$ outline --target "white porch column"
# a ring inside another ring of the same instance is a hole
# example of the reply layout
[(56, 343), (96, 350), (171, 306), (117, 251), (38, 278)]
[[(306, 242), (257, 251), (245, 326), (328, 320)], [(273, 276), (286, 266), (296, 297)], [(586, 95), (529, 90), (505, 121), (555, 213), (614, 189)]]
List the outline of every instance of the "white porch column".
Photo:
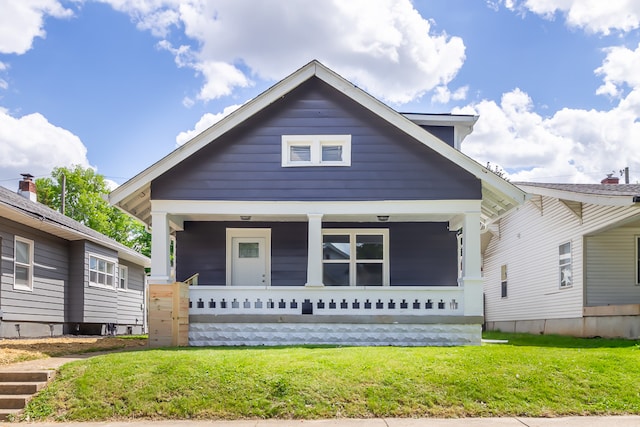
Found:
[(481, 272), (481, 253), (480, 230), (481, 221), (479, 212), (465, 213), (463, 228), (463, 258), (462, 275), (464, 291), (464, 314), (470, 316), (483, 316), (483, 282)]
[(149, 279), (149, 283), (158, 284), (170, 284), (174, 281), (171, 275), (170, 256), (170, 233), (168, 215), (166, 212), (152, 212), (152, 230), (151, 253), (151, 273)]
[(308, 253), (307, 276), (307, 282), (304, 286), (323, 286), (322, 257), (322, 220), (323, 214), (307, 214), (308, 218)]

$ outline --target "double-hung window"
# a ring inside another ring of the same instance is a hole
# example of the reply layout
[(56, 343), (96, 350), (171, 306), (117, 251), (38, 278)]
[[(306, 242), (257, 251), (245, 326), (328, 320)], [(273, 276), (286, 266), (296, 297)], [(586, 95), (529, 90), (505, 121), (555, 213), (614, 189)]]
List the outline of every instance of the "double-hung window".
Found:
[(354, 230), (334, 229), (325, 229), (323, 233), (323, 283), (328, 286), (389, 286), (389, 264), (388, 229), (358, 229)]
[(282, 167), (323, 166), (351, 166), (351, 135), (282, 135)]
[(115, 270), (116, 266), (115, 262), (107, 259), (92, 255), (89, 256), (89, 281), (91, 285), (96, 285), (100, 286), (113, 287), (115, 286)]
[(571, 243), (567, 242), (559, 246), (559, 274), (560, 288), (566, 288), (572, 286), (572, 268), (571, 247)]
[(122, 289), (128, 289), (128, 267), (126, 266), (120, 265), (119, 268), (119, 274), (118, 278), (119, 282), (119, 288)]
[(34, 241), (15, 236), (14, 251), (14, 288), (25, 290), (31, 290), (33, 289)]
[(507, 298), (508, 294), (508, 290), (507, 285), (508, 287), (507, 270), (507, 265), (502, 265), (501, 268), (501, 298)]

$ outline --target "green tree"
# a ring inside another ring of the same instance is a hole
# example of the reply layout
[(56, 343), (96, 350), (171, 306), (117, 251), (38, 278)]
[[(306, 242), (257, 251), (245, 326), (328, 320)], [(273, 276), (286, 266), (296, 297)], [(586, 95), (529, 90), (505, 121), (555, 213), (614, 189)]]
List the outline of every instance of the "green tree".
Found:
[(105, 198), (109, 191), (105, 178), (90, 168), (84, 168), (78, 164), (71, 168), (61, 167), (54, 168), (51, 174), (51, 178), (36, 178), (36, 184), (38, 195), (38, 201), (60, 212), (62, 201), (62, 183), (65, 178), (65, 215), (145, 255), (150, 257), (151, 237), (143, 225), (108, 203)]

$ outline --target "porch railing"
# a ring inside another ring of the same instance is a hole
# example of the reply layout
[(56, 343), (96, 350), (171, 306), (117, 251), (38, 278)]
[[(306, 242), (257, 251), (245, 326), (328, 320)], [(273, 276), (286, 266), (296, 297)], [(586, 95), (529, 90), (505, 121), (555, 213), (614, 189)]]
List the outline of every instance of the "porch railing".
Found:
[(332, 315), (463, 315), (464, 311), (463, 303), (464, 299), (463, 288), (459, 287), (316, 287), (265, 287), (191, 286), (189, 292), (189, 314), (194, 315), (211, 314), (215, 315), (226, 314), (278, 314), (282, 315), (295, 314)]

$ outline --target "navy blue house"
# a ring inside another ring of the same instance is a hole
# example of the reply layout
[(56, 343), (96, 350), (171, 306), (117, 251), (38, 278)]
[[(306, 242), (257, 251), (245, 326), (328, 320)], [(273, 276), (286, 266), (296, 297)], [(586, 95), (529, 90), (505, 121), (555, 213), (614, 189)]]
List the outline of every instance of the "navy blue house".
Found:
[[(109, 201), (152, 227), (152, 264), (150, 282), (156, 285), (189, 282), (189, 345), (234, 345), (314, 343), (376, 345), (438, 345), (479, 344), (483, 318), (481, 261), (481, 229), (523, 201), (524, 193), (460, 152), (460, 143), (471, 131), (478, 117), (446, 114), (401, 114), (385, 105), (314, 60), (113, 191)], [(175, 244), (175, 267), (170, 262), (170, 241)]]

